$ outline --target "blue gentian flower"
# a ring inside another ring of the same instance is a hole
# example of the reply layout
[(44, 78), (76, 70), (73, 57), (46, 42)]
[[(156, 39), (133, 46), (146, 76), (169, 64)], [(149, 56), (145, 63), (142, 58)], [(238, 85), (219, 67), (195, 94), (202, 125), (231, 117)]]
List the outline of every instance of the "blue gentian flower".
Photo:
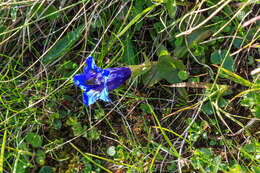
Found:
[(83, 74), (79, 74), (74, 76), (74, 84), (83, 90), (83, 101), (86, 106), (88, 106), (100, 99), (106, 102), (109, 102), (110, 100), (108, 96), (109, 92), (117, 88), (118, 87), (128, 79), (129, 79), (132, 73), (130, 68), (126, 67), (114, 68), (109, 68), (103, 69), (96, 66), (92, 56), (86, 59), (86, 61), (87, 67), (84, 67), (84, 72)]

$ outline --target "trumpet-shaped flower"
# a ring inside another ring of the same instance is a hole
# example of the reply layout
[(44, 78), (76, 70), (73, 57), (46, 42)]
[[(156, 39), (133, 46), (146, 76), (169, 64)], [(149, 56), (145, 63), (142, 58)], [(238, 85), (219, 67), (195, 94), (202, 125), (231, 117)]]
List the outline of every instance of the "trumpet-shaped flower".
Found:
[(109, 68), (103, 69), (96, 66), (92, 56), (86, 59), (86, 61), (87, 67), (84, 67), (84, 72), (83, 74), (79, 74), (74, 76), (74, 84), (83, 90), (83, 101), (86, 106), (88, 106), (100, 99), (106, 102), (109, 102), (110, 100), (108, 96), (109, 92), (115, 89), (121, 85), (123, 83), (130, 77), (132, 73), (130, 68), (126, 67), (114, 68)]

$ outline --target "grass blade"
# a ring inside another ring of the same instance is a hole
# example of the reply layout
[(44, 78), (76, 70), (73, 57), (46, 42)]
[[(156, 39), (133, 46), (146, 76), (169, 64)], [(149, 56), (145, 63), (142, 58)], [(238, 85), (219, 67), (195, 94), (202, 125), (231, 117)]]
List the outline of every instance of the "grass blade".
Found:
[(166, 134), (161, 125), (155, 113), (154, 112), (152, 107), (150, 107), (152, 106), (148, 104), (149, 108), (155, 119), (159, 127), (159, 128), (161, 131), (165, 139), (170, 146), (174, 153), (176, 157), (180, 158), (180, 156), (175, 148)]
[(133, 25), (138, 22), (139, 19), (145, 14), (150, 11), (155, 7), (159, 5), (160, 4), (155, 4), (147, 8), (133, 18), (129, 23), (118, 35), (118, 37), (120, 37)]
[(254, 84), (250, 82), (242, 77), (226, 69), (219, 66), (213, 64), (213, 66), (217, 67), (218, 68), (227, 74), (226, 76), (225, 74), (225, 77), (231, 80), (244, 86), (251, 87), (254, 85)]
[(80, 37), (82, 32), (84, 28), (84, 24), (73, 31), (70, 32), (55, 44), (50, 50), (42, 59), (42, 63), (46, 65), (47, 64), (53, 63), (56, 59), (62, 56), (70, 50), (70, 49), (75, 43), (79, 38)]
[(3, 166), (4, 152), (5, 147), (6, 133), (6, 129), (4, 133), (1, 149), (0, 162), (0, 173), (3, 173)]

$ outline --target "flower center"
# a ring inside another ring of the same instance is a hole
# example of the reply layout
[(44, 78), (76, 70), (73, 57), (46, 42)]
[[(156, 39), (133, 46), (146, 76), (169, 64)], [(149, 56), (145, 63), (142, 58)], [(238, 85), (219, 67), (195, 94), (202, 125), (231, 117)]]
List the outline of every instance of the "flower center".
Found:
[(104, 80), (102, 75), (100, 74), (102, 73), (97, 73), (96, 75), (89, 79), (85, 81), (86, 86), (87, 85), (91, 85), (89, 86), (94, 85), (100, 85), (104, 83)]

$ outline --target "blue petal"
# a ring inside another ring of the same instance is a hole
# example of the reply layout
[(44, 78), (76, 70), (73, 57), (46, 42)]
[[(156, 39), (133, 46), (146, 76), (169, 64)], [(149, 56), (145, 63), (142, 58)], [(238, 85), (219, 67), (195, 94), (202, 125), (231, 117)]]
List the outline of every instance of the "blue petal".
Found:
[(95, 63), (92, 56), (90, 58), (89, 56), (86, 60), (87, 67), (90, 69), (94, 69), (96, 67), (95, 64)]
[(74, 77), (74, 81), (75, 85), (79, 87), (84, 91), (83, 94), (83, 101), (86, 106), (88, 106), (100, 99), (106, 102), (109, 102), (110, 100), (108, 96), (109, 95), (109, 91), (113, 90), (119, 86), (123, 83), (130, 77), (132, 72), (131, 72), (130, 68), (126, 67), (114, 68), (103, 69), (96, 66), (92, 56), (86, 59), (87, 68), (86, 66), (84, 69), (84, 74), (75, 75)]
[(101, 92), (100, 96), (100, 100), (101, 99), (106, 102), (110, 102), (111, 101), (108, 96), (109, 93), (107, 88), (106, 88)]
[(98, 96), (93, 94), (93, 90), (91, 90), (87, 92), (83, 92), (83, 103), (87, 106), (91, 105), (92, 104), (98, 100)]
[(110, 71), (106, 69), (104, 69), (102, 73), (103, 78), (104, 77), (108, 77), (110, 73)]
[(85, 79), (88, 80), (88, 79), (96, 77), (97, 73), (87, 67), (84, 67), (84, 71)]
[(116, 89), (118, 87), (128, 79), (130, 78), (132, 73), (130, 68), (126, 67), (121, 67), (119, 68), (109, 68), (105, 70), (108, 70), (110, 72), (107, 80), (107, 86), (109, 91)]
[(85, 83), (85, 81), (86, 79), (84, 74), (77, 74), (79, 75), (75, 75), (74, 78), (74, 84), (77, 86), (84, 85)]
[(84, 69), (84, 73), (88, 73), (89, 70), (93, 70), (94, 72), (99, 73), (103, 71), (103, 69), (99, 67), (98, 68), (95, 64), (95, 62), (93, 58), (94, 57), (88, 57), (86, 60), (87, 67), (85, 68)]
[(102, 99), (104, 101), (109, 102), (110, 100), (108, 96), (108, 94), (109, 94), (107, 89), (103, 89), (102, 91), (96, 90), (90, 89), (92, 90), (86, 91), (88, 92), (83, 92), (83, 103), (87, 106), (91, 105), (92, 104), (98, 100), (98, 99)]
[(93, 88), (94, 87), (96, 86), (85, 85), (87, 84), (85, 84), (86, 78), (84, 74), (78, 74), (80, 75), (75, 75), (74, 78), (74, 84), (80, 88), (84, 91), (87, 91)]

